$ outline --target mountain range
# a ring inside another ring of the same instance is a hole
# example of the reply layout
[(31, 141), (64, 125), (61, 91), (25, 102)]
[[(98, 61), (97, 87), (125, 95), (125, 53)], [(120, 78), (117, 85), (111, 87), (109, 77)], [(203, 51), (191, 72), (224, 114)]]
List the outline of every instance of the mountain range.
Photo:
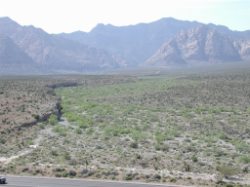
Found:
[(144, 66), (177, 66), (199, 64), (211, 64), (233, 62), (250, 61), (250, 31), (233, 31), (224, 26), (187, 21), (182, 21), (171, 18), (164, 18), (154, 22), (119, 27), (111, 25), (99, 24), (89, 32), (85, 32), (79, 31), (71, 33), (49, 34), (42, 29), (31, 26), (22, 26), (6, 16), (0, 19), (0, 73), (7, 72), (16, 72), (20, 71), (33, 72), (78, 72), (101, 71)]

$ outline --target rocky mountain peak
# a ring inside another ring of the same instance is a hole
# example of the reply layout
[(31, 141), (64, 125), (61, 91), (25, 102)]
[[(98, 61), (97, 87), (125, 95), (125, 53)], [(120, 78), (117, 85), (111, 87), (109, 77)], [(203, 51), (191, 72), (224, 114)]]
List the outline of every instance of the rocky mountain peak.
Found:
[(147, 62), (149, 64), (179, 64), (179, 62), (191, 63), (204, 62), (215, 63), (227, 61), (228, 62), (236, 61), (240, 61), (241, 58), (231, 39), (217, 31), (213, 28), (211, 28), (205, 25), (200, 25), (202, 26), (195, 27), (188, 30), (183, 30), (178, 34), (163, 45)]

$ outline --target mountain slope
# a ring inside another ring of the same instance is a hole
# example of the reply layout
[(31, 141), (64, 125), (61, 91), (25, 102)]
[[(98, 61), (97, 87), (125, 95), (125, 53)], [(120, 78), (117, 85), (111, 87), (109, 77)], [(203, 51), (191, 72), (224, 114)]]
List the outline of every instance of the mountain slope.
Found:
[(120, 57), (126, 60), (130, 66), (136, 66), (143, 63), (149, 57), (167, 40), (175, 35), (182, 30), (188, 29), (197, 26), (201, 24), (197, 22), (181, 21), (171, 18), (164, 18), (157, 21), (150, 23), (143, 23), (135, 25), (126, 26), (118, 27), (111, 25), (98, 24), (91, 32), (87, 33), (78, 31), (73, 33), (67, 34), (60, 34), (61, 37), (66, 38), (89, 45), (95, 47), (102, 48), (106, 50), (110, 53)]
[(102, 69), (109, 68), (115, 68), (120, 66), (118, 60), (103, 50), (101, 50), (69, 40), (50, 35), (41, 29), (36, 28), (32, 26), (22, 26), (8, 18), (0, 18), (0, 34), (3, 34), (9, 37), (32, 59), (34, 63), (38, 64), (46, 69), (51, 70), (51, 69), (58, 70), (74, 70), (81, 71)]
[(0, 65), (3, 66), (3, 65), (7, 67), (7, 66), (18, 65), (22, 65), (20, 66), (26, 65), (30, 65), (33, 63), (31, 58), (18, 47), (9, 37), (2, 35), (0, 35)]
[(0, 35), (0, 73), (3, 74), (7, 74), (11, 72), (14, 73), (33, 72), (36, 68), (32, 59), (15, 44), (9, 37), (2, 35)]
[[(105, 49), (110, 53), (125, 59), (130, 67), (141, 65), (144, 65), (144, 62), (154, 54), (165, 42), (170, 40), (181, 32), (184, 33), (191, 29), (199, 27), (205, 27), (211, 31), (206, 37), (204, 36), (203, 40), (209, 40), (202, 43), (207, 42), (203, 53), (198, 54), (199, 51), (196, 51), (195, 57), (186, 59), (181, 56), (178, 51), (181, 50), (174, 47), (178, 44), (178, 41), (173, 41), (169, 43), (169, 49), (165, 49), (169, 54), (167, 58), (168, 64), (176, 63), (181, 64), (185, 63), (186, 60), (198, 60), (214, 62), (217, 61), (225, 61), (246, 60), (250, 59), (250, 31), (233, 31), (222, 25), (208, 24), (203, 24), (198, 22), (182, 21), (171, 18), (164, 18), (154, 22), (145, 24), (145, 23), (134, 25), (118, 27), (111, 25), (98, 24), (95, 28), (88, 33), (79, 31), (67, 34), (59, 34), (58, 36), (92, 46)], [(194, 38), (196, 34), (202, 34), (194, 31), (193, 36), (189, 35), (188, 37)], [(163, 59), (159, 59), (162, 65), (165, 63)], [(224, 46), (225, 52), (220, 48)], [(235, 55), (229, 56), (230, 52)], [(183, 40), (179, 42), (188, 42)], [(192, 50), (190, 49), (182, 49), (184, 50)], [(240, 53), (237, 55), (234, 53)]]
[[(88, 33), (78, 31), (73, 33), (53, 35), (47, 33), (41, 29), (30, 26), (22, 26), (9, 18), (0, 18), (0, 35), (8, 37), (12, 42), (14, 52), (10, 46), (8, 53), (2, 51), (1, 64), (1, 68), (5, 64), (9, 64), (17, 59), (23, 59), (21, 64), (27, 64), (24, 66), (38, 68), (38, 71), (53, 72), (57, 71), (62, 72), (80, 72), (110, 70), (127, 67), (131, 68), (139, 66), (149, 65), (162, 66), (191, 64), (201, 62), (217, 63), (226, 62), (245, 61), (250, 60), (250, 31), (242, 31), (244, 32), (233, 31), (224, 26), (220, 26), (212, 24), (203, 24), (198, 22), (182, 21), (171, 18), (166, 18), (150, 23), (143, 23), (134, 25), (118, 27), (111, 25), (98, 24), (92, 31)], [(14, 55), (8, 59), (6, 53)], [(17, 63), (15, 66), (22, 65)], [(4, 46), (8, 44), (1, 44)]]
[(158, 65), (181, 64), (203, 62), (217, 63), (220, 62), (231, 62), (240, 61), (241, 59), (240, 55), (237, 49), (234, 45), (234, 42), (230, 38), (219, 32), (213, 29), (208, 26), (202, 25), (204, 26), (200, 26), (187, 30), (189, 31), (183, 31), (173, 38), (168, 41), (164, 44), (162, 46), (152, 57), (148, 59), (146, 63), (152, 65)]

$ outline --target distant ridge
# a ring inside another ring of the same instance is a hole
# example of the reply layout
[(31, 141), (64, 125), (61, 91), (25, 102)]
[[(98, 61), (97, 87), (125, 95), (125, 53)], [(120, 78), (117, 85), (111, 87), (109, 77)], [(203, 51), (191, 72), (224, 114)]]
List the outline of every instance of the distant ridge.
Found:
[[(194, 21), (182, 21), (171, 18), (164, 18), (150, 23), (144, 23), (133, 25), (117, 27), (109, 24), (107, 25), (99, 24), (88, 33), (79, 31), (67, 34), (59, 34), (59, 36), (65, 38), (96, 47), (102, 48), (106, 50), (110, 53), (125, 59), (129, 67), (145, 66), (150, 65), (158, 66), (159, 65), (167, 66), (184, 65), (188, 63), (195, 63), (199, 62), (216, 63), (246, 61), (250, 60), (250, 31), (233, 31), (222, 25), (208, 24), (204, 24)], [(202, 40), (204, 44), (203, 46), (194, 45), (188, 46), (192, 42), (199, 42), (197, 41)], [(185, 49), (181, 47), (181, 42), (186, 43)], [(185, 32), (188, 39), (181, 39), (185, 34)], [(196, 47), (196, 52), (190, 47)], [(165, 44), (165, 50), (163, 50), (163, 46)], [(203, 27), (204, 33), (201, 32)], [(169, 45), (167, 48), (167, 42)]]
[(117, 27), (109, 24), (110, 25), (99, 24), (88, 33), (82, 32), (75, 32), (68, 34), (60, 34), (60, 36), (69, 39), (86, 44), (91, 46), (96, 47), (102, 48), (106, 50), (110, 53), (119, 56), (127, 62), (130, 67), (135, 67), (143, 64), (145, 60), (151, 56), (162, 44), (170, 38), (175, 36), (179, 32), (183, 30), (198, 26), (200, 23), (196, 22), (184, 21), (180, 21), (173, 18), (163, 18), (159, 20), (149, 23), (142, 23), (134, 25)]
[(132, 68), (143, 66), (178, 66), (208, 63), (220, 63), (246, 61), (250, 61), (250, 31), (233, 31), (224, 26), (211, 24), (204, 24), (194, 21), (182, 21), (171, 18), (165, 18), (149, 23), (142, 23), (135, 25), (124, 26), (120, 27), (110, 25), (99, 24), (88, 33), (79, 31), (71, 33), (53, 34), (48, 34), (42, 29), (31, 26), (22, 26), (7, 17), (0, 18), (0, 35), (2, 38), (0, 41), (1, 52), (0, 61), (0, 68), (6, 67), (5, 70), (7, 74), (8, 69), (15, 69), (20, 72), (24, 69), (30, 73), (31, 69), (35, 72), (77, 72), (114, 71), (115, 69)]
[[(84, 72), (84, 71), (114, 68), (120, 67), (118, 60), (114, 55), (110, 55), (109, 53), (102, 49), (98, 49), (76, 42), (49, 34), (41, 29), (30, 26), (22, 26), (18, 24), (9, 18), (4, 18), (0, 18), (0, 35), (8, 37), (16, 47), (14, 49), (18, 47), (24, 56), (26, 55), (26, 59), (21, 60), (23, 65), (29, 60), (29, 66), (39, 66), (39, 69), (42, 69), (46, 71), (73, 71)], [(7, 65), (14, 58), (19, 59), (18, 54), (15, 58), (16, 53), (14, 53), (9, 49), (11, 51), (5, 52), (13, 55), (9, 58), (11, 59), (5, 58), (0, 59), (0, 64), (2, 67), (3, 64)], [(5, 45), (2, 40), (0, 45)]]

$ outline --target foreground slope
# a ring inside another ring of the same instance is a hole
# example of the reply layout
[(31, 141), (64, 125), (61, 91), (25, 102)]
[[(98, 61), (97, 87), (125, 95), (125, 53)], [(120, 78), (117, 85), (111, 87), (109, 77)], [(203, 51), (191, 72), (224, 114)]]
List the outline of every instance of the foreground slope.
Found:
[[(79, 76), (81, 85), (73, 88), (60, 88), (56, 90), (57, 95), (61, 96), (62, 114), (61, 120), (57, 122), (55, 117), (44, 123), (36, 125), (31, 134), (25, 137), (20, 134), (16, 134), (22, 141), (14, 141), (15, 136), (5, 136), (7, 140), (0, 152), (2, 157), (6, 157), (5, 163), (0, 166), (0, 170), (7, 173), (41, 175), (63, 177), (72, 177), (120, 180), (132, 180), (179, 183), (198, 186), (207, 185), (214, 186), (223, 180), (229, 180), (235, 182), (247, 183), (249, 178), (250, 148), (250, 138), (249, 131), (250, 111), (249, 84), (250, 80), (249, 69), (245, 66), (242, 70), (234, 68), (225, 72), (225, 69), (210, 74), (207, 69), (202, 73), (187, 73), (155, 76), (151, 75), (135, 78), (130, 78), (115, 76), (93, 76), (83, 77)], [(25, 128), (22, 132), (31, 132), (31, 128)]]

